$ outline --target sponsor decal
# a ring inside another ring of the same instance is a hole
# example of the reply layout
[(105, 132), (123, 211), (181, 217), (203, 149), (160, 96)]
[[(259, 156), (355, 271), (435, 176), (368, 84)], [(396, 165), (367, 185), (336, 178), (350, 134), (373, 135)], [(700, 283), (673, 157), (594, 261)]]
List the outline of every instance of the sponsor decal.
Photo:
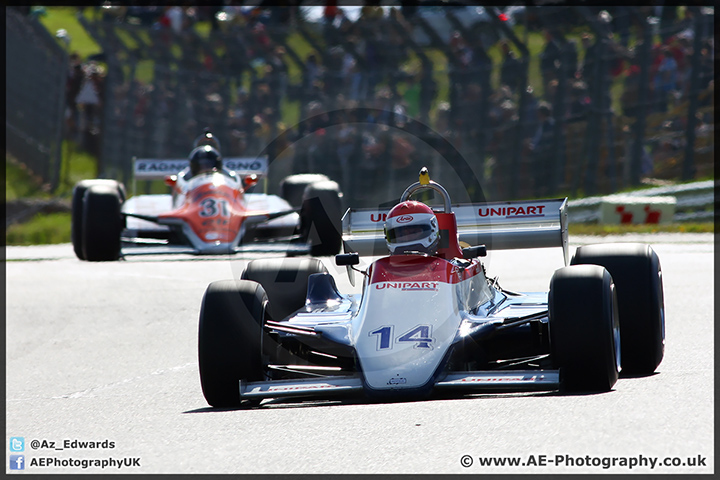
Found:
[(135, 171), (140, 174), (161, 173), (175, 173), (182, 170), (188, 166), (188, 160), (176, 161), (171, 160), (167, 161), (157, 160), (153, 161), (149, 160), (137, 160), (135, 166)]
[(506, 382), (537, 381), (541, 381), (545, 379), (544, 375), (527, 375), (523, 376), (494, 377), (465, 377), (458, 381), (465, 383), (495, 383)]
[(265, 162), (261, 161), (257, 159), (225, 159), (224, 162), (224, 167), (229, 170), (240, 171), (265, 171)]
[(397, 222), (400, 223), (407, 223), (412, 221), (413, 220), (413, 216), (409, 215), (404, 215), (397, 218)]
[(375, 214), (371, 214), (369, 219), (373, 222), (383, 222), (387, 219), (387, 214), (385, 213), (379, 213)]
[(483, 217), (540, 217), (545, 216), (544, 211), (545, 205), (532, 205), (528, 206), (492, 207), (479, 207), (479, 215)]
[(438, 291), (438, 282), (383, 282), (375, 284), (375, 289), (379, 290), (388, 289), (398, 289), (404, 291)]
[(264, 389), (261, 387), (255, 387), (250, 393), (274, 392), (301, 391), (309, 390), (335, 388), (332, 384), (310, 384), (308, 385), (300, 385), (278, 386), (269, 386)]
[[(189, 161), (186, 159), (137, 159), (135, 162), (135, 173), (141, 176), (146, 175), (172, 173), (176, 173), (189, 166)], [(267, 157), (235, 157), (233, 158), (224, 158), (223, 163), (225, 169), (241, 172), (266, 173), (267, 169)]]

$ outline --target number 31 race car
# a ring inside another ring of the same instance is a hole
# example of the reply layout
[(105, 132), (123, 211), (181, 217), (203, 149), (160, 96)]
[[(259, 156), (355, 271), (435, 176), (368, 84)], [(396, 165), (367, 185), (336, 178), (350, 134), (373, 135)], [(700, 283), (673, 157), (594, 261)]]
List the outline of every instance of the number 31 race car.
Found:
[(218, 167), (194, 175), (186, 160), (138, 159), (134, 161), (134, 180), (164, 179), (171, 188), (171, 194), (137, 195), (127, 199), (124, 185), (113, 180), (83, 180), (74, 187), (72, 203), (72, 242), (77, 258), (92, 261), (111, 261), (127, 255), (174, 253), (207, 254), (229, 254), (246, 251), (282, 252), (291, 255), (332, 255), (341, 251), (341, 197), (337, 183), (320, 174), (293, 175), (284, 179), (281, 185), (282, 196), (248, 192), (267, 171), (267, 158), (228, 158)]
[[(444, 206), (432, 210), (439, 235), (436, 252), (406, 251), (387, 256), (389, 244), (400, 234), (390, 228), (392, 212), (350, 208), (343, 217), (343, 244), (346, 253), (335, 256), (336, 264), (346, 266), (352, 283), (355, 270), (363, 276), (362, 294), (342, 294), (321, 260), (310, 258), (257, 259), (249, 262), (240, 279), (211, 282), (203, 297), (199, 322), (199, 366), (202, 389), (207, 402), (214, 407), (252, 406), (267, 398), (354, 396), (389, 399), (423, 398), (437, 391), (558, 390), (570, 392), (600, 392), (612, 389), (620, 372), (643, 375), (654, 373), (664, 354), (664, 303), (660, 262), (652, 247), (642, 244), (609, 244), (580, 246), (569, 260), (567, 233), (566, 199), (482, 204), (451, 205), (446, 189), (431, 180), (424, 168), (418, 182), (408, 187), (401, 196), (403, 203), (420, 190), (430, 189), (441, 195)], [(548, 293), (519, 293), (502, 288), (495, 279), (489, 279), (480, 258), (490, 249), (532, 248), (562, 246), (566, 266), (554, 272)], [(360, 255), (377, 256), (365, 271), (356, 270)], [(415, 222), (412, 215), (393, 217), (393, 225)], [(382, 230), (387, 217), (387, 234)]]

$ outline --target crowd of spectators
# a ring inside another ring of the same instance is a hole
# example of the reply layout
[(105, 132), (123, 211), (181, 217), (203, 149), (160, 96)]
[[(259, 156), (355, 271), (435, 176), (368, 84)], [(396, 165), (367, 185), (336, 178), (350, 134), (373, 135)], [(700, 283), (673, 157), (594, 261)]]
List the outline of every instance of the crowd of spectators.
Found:
[[(639, 85), (641, 38), (626, 7), (612, 7), (592, 12), (609, 33), (602, 36), (588, 28), (580, 35), (580, 44), (567, 36), (569, 25), (540, 23), (544, 43), (539, 57), (540, 85), (521, 84), (524, 62), (509, 39), (499, 41), (500, 62), (495, 63), (481, 39), (455, 32), (448, 41), (448, 71), (437, 73), (430, 62), (417, 62), (424, 54), (413, 40), (415, 9), (363, 7), (357, 20), (350, 20), (342, 9), (329, 5), (318, 22), (302, 22), (298, 8), (276, 7), (266, 9), (232, 5), (223, 7), (104, 7), (94, 10), (97, 20), (139, 26), (149, 30), (152, 41), (143, 55), (156, 60), (153, 82), (143, 83), (134, 78), (115, 81), (106, 95), (114, 95), (115, 116), (139, 129), (152, 121), (165, 126), (164, 145), (151, 153), (165, 157), (187, 153), (187, 140), (208, 125), (222, 138), (226, 156), (257, 155), (270, 145), (279, 151), (264, 152), (272, 156), (292, 154), (292, 165), (282, 172), (324, 171), (356, 199), (376, 187), (384, 193), (389, 171), (399, 178), (430, 159), (422, 143), (432, 143), (408, 126), (409, 119), (419, 120), (447, 138), (469, 160), (479, 147), (487, 164), (454, 167), (456, 172), (471, 174), (462, 168), (482, 169), (489, 176), (511, 175), (509, 160), (518, 141), (537, 194), (545, 193), (547, 166), (556, 151), (555, 125), (586, 121), (594, 110), (634, 118), (638, 113), (640, 89), (647, 88), (648, 102), (647, 114), (668, 112), (689, 98), (694, 27), (692, 12), (687, 8), (681, 20), (679, 7), (645, 7), (647, 15), (659, 14), (661, 42), (652, 46), (649, 85)], [(100, 125), (105, 73), (95, 64), (73, 57), (68, 80), (68, 117), (71, 132), (88, 140)], [(702, 43), (698, 89), (705, 90), (713, 83), (714, 50), (710, 31)], [(290, 30), (299, 34), (315, 49), (303, 59), (287, 40)], [(282, 115), (283, 101), (300, 106), (300, 125), (290, 126)], [(449, 102), (438, 102), (438, 75), (449, 76)], [(621, 81), (620, 111), (612, 112), (611, 87)], [(211, 24), (207, 40), (196, 33), (194, 26), (202, 22)], [(290, 64), (294, 62), (300, 75), (290, 79)], [(282, 141), (271, 142), (281, 134)]]

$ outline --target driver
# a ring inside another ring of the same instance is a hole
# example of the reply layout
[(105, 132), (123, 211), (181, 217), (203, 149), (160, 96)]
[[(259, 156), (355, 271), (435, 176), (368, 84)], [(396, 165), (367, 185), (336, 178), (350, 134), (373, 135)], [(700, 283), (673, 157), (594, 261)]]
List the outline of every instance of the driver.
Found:
[(201, 173), (212, 171), (222, 171), (222, 158), (219, 152), (213, 147), (209, 145), (203, 145), (193, 149), (189, 155), (190, 171), (191, 176), (193, 177)]
[(404, 201), (392, 208), (388, 214), (385, 224), (385, 236), (387, 245), (391, 255), (414, 253), (426, 254), (432, 256), (436, 254), (439, 241), (439, 231), (437, 218), (431, 208), (419, 201)]

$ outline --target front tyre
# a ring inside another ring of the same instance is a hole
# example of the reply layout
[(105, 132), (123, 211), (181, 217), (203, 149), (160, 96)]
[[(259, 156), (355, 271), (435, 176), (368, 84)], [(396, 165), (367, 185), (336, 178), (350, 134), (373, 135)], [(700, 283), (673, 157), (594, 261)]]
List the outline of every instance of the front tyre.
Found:
[(323, 181), (308, 185), (305, 189), (300, 213), (301, 221), (300, 227), (301, 235), (310, 245), (312, 256), (325, 256), (334, 255), (340, 252), (342, 241), (342, 231), (341, 220), (342, 214), (339, 187), (335, 181)]
[(620, 367), (620, 334), (615, 289), (611, 275), (605, 268), (593, 265), (580, 265), (561, 268), (555, 272), (551, 280), (548, 302), (549, 306), (549, 331), (551, 354), (555, 368), (561, 369), (563, 389), (570, 392), (609, 391), (617, 381)]
[(116, 186), (101, 184), (95, 184), (86, 189), (83, 196), (81, 240), (81, 246), (84, 259), (90, 261), (111, 261), (119, 259), (121, 246), (121, 234), (124, 227), (124, 220), (121, 212), (123, 200), (120, 192)]
[(269, 317), (276, 321), (281, 321), (305, 305), (309, 279), (310, 275), (319, 273), (328, 274), (327, 269), (319, 259), (304, 257), (302, 258), (280, 258), (258, 259), (250, 261), (240, 277), (244, 280), (251, 280), (262, 285), (267, 295), (269, 302), (268, 311)]
[(126, 192), (123, 184), (114, 180), (100, 179), (92, 179), (88, 180), (83, 180), (79, 182), (74, 186), (71, 206), (71, 236), (73, 249), (77, 257), (82, 260), (86, 260), (84, 250), (84, 235), (83, 231), (84, 205), (85, 192), (92, 186), (105, 186), (117, 190), (121, 203), (126, 200)]
[(307, 186), (311, 184), (331, 180), (325, 174), (316, 174), (306, 173), (304, 174), (299, 174), (291, 175), (283, 179), (280, 184), (281, 196), (284, 199), (293, 207), (301, 207), (303, 199), (303, 194)]
[(570, 264), (591, 264), (603, 266), (609, 271), (617, 287), (618, 306), (620, 323), (623, 374), (649, 375), (654, 372), (664, 356), (665, 331), (665, 321), (662, 273), (659, 258), (649, 245), (636, 243), (626, 244), (603, 244), (579, 246)]
[(267, 297), (262, 286), (255, 282), (243, 280), (227, 280), (212, 282), (206, 290), (201, 307), (199, 324), (198, 347), (199, 370), (202, 389), (206, 401), (213, 407), (236, 407), (241, 405), (239, 390), (239, 380), (256, 381), (264, 379), (262, 359), (262, 324), (264, 319)]

